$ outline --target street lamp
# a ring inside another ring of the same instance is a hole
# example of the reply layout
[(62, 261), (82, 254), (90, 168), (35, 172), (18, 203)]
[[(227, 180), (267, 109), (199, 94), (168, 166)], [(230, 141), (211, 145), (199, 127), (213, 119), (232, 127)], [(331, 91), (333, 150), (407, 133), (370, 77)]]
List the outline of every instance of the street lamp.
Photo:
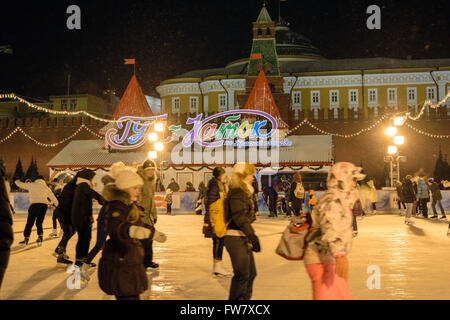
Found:
[(395, 146), (390, 145), (392, 146), (388, 146), (388, 154), (393, 155), (395, 155), (397, 152), (397, 147)]
[(403, 125), (405, 120), (404, 117), (397, 116), (399, 117), (394, 117), (394, 125), (397, 126), (401, 126)]
[(151, 160), (153, 160), (157, 158), (157, 152), (155, 151), (149, 151), (148, 154), (148, 158)]
[(405, 141), (405, 140), (404, 136), (395, 136), (393, 142), (394, 140), (394, 144), (397, 145), (403, 145)]
[(154, 142), (156, 142), (158, 139), (157, 133), (155, 132), (150, 132), (148, 136), (149, 141)]
[(395, 136), (396, 135), (398, 131), (396, 127), (392, 126), (391, 126), (387, 128), (386, 131), (386, 135), (390, 136), (391, 137)]
[(155, 146), (155, 150), (158, 151), (163, 151), (164, 147), (162, 142), (157, 142), (153, 145)]
[(164, 129), (163, 123), (157, 122), (159, 123), (155, 123), (154, 128), (155, 131), (158, 132), (162, 132)]

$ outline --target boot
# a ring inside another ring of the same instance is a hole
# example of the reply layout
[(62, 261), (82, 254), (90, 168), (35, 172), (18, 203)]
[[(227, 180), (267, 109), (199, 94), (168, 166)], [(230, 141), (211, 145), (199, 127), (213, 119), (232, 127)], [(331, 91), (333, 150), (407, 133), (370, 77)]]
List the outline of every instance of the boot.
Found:
[(217, 276), (230, 277), (231, 275), (223, 266), (223, 264), (221, 260), (214, 260), (214, 267), (213, 274)]
[(90, 281), (90, 277), (88, 272), (89, 268), (89, 265), (85, 263), (83, 263), (81, 267), (80, 272), (81, 278), (87, 281)]
[(23, 241), (19, 242), (20, 247), (21, 246), (25, 246), (27, 245), (29, 241), (29, 237), (25, 237)]
[(72, 261), (67, 259), (62, 255), (60, 255), (57, 260), (57, 263), (68, 265), (71, 265), (73, 262)]
[(52, 233), (49, 234), (50, 237), (58, 237), (57, 229), (53, 229)]
[(36, 241), (37, 246), (42, 246), (43, 238), (43, 236), (41, 235), (39, 235), (37, 240)]

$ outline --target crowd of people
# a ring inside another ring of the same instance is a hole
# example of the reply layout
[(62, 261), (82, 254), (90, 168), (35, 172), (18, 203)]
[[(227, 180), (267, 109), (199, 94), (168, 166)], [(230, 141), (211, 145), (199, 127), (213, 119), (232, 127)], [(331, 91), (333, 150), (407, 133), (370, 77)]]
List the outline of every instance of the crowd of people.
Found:
[[(29, 192), (30, 204), (27, 220), (23, 233), (24, 239), (18, 244), (24, 247), (30, 244), (31, 231), (35, 223), (37, 230), (37, 244), (41, 246), (43, 239), (43, 221), (48, 208), (54, 207), (53, 217), (61, 226), (63, 236), (53, 252), (57, 262), (64, 265), (72, 265), (84, 281), (90, 281), (90, 271), (97, 266), (92, 261), (101, 252), (98, 268), (99, 287), (107, 294), (113, 295), (119, 300), (138, 300), (143, 292), (149, 288), (146, 272), (159, 268), (153, 257), (153, 241), (166, 242), (167, 236), (155, 228), (158, 220), (154, 193), (163, 189), (161, 180), (156, 177), (154, 161), (147, 160), (137, 167), (130, 167), (121, 162), (113, 164), (107, 174), (102, 178), (103, 190), (99, 193), (94, 190), (95, 171), (87, 169), (80, 170), (72, 177), (49, 188), (42, 176), (32, 182), (15, 181), (16, 185)], [(310, 223), (305, 243), (304, 262), (311, 282), (314, 299), (351, 299), (351, 293), (347, 285), (348, 269), (347, 256), (350, 250), (352, 240), (357, 234), (357, 217), (365, 215), (365, 208), (369, 207), (366, 214), (376, 214), (377, 193), (372, 179), (366, 179), (361, 168), (346, 162), (339, 162), (332, 167), (327, 178), (327, 188), (318, 201), (312, 187), (304, 188), (301, 173), (295, 173), (291, 183), (283, 179), (279, 184), (286, 195), (285, 200), (289, 213), (294, 219), (303, 218)], [(258, 215), (256, 172), (255, 165), (248, 163), (236, 163), (229, 178), (222, 167), (214, 167), (212, 179), (199, 187), (198, 202), (204, 210), (202, 234), (212, 240), (212, 274), (221, 277), (232, 277), (229, 292), (229, 300), (248, 300), (252, 298), (253, 285), (257, 272), (254, 254), (263, 250), (253, 225)], [(405, 223), (412, 224), (411, 215), (421, 215), (428, 219), (427, 202), (431, 201), (434, 215), (429, 218), (438, 219), (436, 205), (441, 210), (441, 220), (446, 218), (439, 186), (433, 179), (427, 179), (423, 176), (414, 177), (407, 175), (402, 182), (395, 181), (399, 211), (405, 214)], [(9, 201), (9, 184), (4, 181), (5, 171), (0, 167), (0, 286), (6, 269), (13, 240), (12, 219), (14, 210)], [(263, 190), (272, 216), (277, 216), (277, 191), (277, 186)], [(181, 190), (173, 178), (165, 190), (166, 213), (171, 214), (172, 193)], [(97, 218), (97, 233), (95, 246), (90, 246), (94, 222), (93, 213), (93, 201), (97, 201), (101, 208)], [(67, 255), (66, 248), (75, 232), (78, 236), (74, 261)], [(227, 271), (223, 264), (224, 248), (228, 252), (234, 272)], [(57, 225), (53, 224), (52, 236), (57, 235)], [(186, 192), (193, 189), (192, 183), (187, 183)]]

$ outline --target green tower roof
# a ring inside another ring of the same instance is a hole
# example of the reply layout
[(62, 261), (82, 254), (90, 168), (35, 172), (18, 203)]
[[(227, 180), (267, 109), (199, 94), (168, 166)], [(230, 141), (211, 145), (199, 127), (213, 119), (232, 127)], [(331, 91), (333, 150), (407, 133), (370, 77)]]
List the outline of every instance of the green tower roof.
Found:
[(263, 6), (260, 12), (256, 22), (261, 23), (263, 23), (272, 22), (272, 21), (268, 12), (266, 8), (266, 4), (264, 0)]

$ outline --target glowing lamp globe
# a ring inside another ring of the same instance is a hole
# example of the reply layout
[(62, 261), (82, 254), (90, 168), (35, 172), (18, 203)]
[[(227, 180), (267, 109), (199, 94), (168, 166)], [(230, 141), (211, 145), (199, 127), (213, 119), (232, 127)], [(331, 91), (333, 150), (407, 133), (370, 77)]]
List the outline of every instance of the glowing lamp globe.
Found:
[(389, 127), (386, 130), (386, 135), (390, 136), (391, 137), (396, 135), (398, 131), (396, 127), (391, 127), (393, 126)]
[(161, 123), (155, 123), (154, 128), (154, 130), (158, 132), (162, 132), (164, 129), (163, 124)]
[(397, 145), (403, 145), (405, 141), (404, 136), (395, 136), (394, 139), (394, 144)]
[(152, 142), (154, 142), (158, 140), (158, 137), (156, 132), (150, 132), (148, 136), (148, 140)]
[(158, 151), (163, 151), (164, 147), (162, 142), (156, 142), (154, 146), (155, 146), (155, 150)]
[(402, 126), (404, 123), (404, 117), (394, 117), (394, 125), (397, 126)]
[(397, 147), (395, 146), (388, 146), (388, 154), (393, 155), (397, 153)]
[(157, 152), (155, 151), (149, 151), (148, 156), (149, 159), (156, 159), (157, 157)]

